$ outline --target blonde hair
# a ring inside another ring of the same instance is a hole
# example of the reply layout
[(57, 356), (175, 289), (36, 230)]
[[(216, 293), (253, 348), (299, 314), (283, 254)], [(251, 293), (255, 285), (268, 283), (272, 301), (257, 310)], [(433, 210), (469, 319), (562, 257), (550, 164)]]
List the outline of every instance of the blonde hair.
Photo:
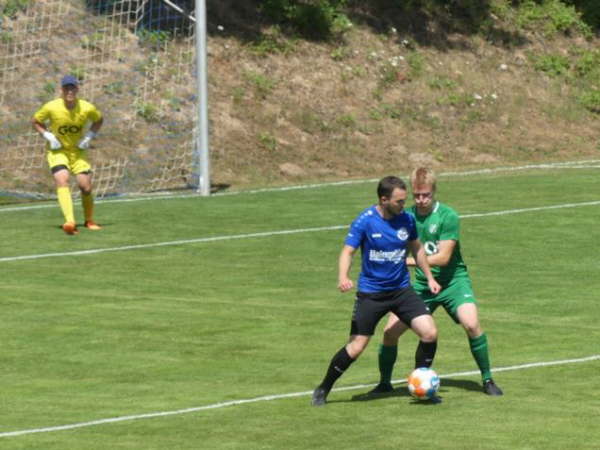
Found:
[(436, 176), (435, 172), (431, 169), (420, 167), (413, 170), (410, 176), (410, 182), (413, 187), (418, 186), (426, 185), (431, 186), (433, 191), (437, 190), (436, 189)]

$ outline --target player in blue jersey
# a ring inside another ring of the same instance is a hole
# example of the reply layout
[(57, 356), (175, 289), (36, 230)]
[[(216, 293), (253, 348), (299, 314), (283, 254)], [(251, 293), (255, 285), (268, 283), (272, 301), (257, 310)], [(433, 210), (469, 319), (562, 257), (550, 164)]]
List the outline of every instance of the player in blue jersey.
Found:
[(417, 357), (417, 367), (429, 366), (433, 360), (437, 346), (437, 329), (428, 308), (411, 287), (409, 274), (406, 264), (408, 250), (427, 279), (428, 288), (433, 292), (439, 292), (441, 288), (432, 275), (424, 249), (418, 238), (414, 216), (404, 212), (404, 206), (407, 196), (406, 184), (398, 177), (388, 176), (380, 181), (377, 189), (378, 203), (366, 209), (354, 220), (346, 237), (338, 262), (338, 287), (341, 292), (348, 292), (355, 286), (349, 275), (354, 254), (360, 247), (362, 263), (350, 329), (350, 340), (333, 357), (323, 380), (313, 392), (312, 401), (313, 406), (323, 406), (334, 383), (366, 348), (379, 320), (390, 311), (403, 323), (417, 334), (420, 340), (420, 353)]
[[(440, 292), (431, 291), (428, 286), (430, 277), (417, 268), (415, 272), (414, 288), (433, 313), (441, 305), (454, 321), (462, 326), (466, 332), (472, 356), (480, 369), (484, 394), (499, 396), (503, 394), (492, 378), (487, 337), (479, 322), (477, 304), (467, 269), (462, 257), (459, 235), (460, 224), (458, 214), (450, 207), (436, 200), (436, 175), (431, 169), (419, 168), (413, 171), (410, 178), (415, 205), (408, 210), (415, 216), (418, 233), (427, 254), (427, 259), (436, 280), (443, 287)], [(371, 393), (380, 393), (392, 391), (391, 379), (393, 367), (397, 353), (397, 341), (408, 327), (391, 314), (384, 330), (383, 342), (379, 350), (379, 367), (381, 376), (380, 383)], [(406, 262), (410, 266), (414, 266), (416, 261), (409, 257)], [(417, 355), (422, 351), (417, 347)]]

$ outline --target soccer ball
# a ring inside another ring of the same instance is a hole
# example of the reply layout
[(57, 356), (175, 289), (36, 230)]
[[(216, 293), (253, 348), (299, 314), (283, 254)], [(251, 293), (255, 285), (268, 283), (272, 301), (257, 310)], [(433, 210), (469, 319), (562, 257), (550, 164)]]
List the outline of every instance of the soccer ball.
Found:
[(410, 375), (408, 379), (408, 388), (411, 395), (418, 400), (427, 400), (433, 398), (440, 387), (440, 380), (436, 372), (430, 368), (422, 367), (414, 370)]

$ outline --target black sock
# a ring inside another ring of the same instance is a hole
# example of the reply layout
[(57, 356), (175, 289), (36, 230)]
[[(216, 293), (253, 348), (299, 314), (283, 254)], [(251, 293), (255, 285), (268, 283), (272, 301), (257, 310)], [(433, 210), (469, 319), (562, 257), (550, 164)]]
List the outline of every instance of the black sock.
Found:
[(420, 341), (415, 354), (415, 368), (424, 367), (431, 367), (437, 348), (437, 341), (429, 343)]
[(354, 361), (349, 355), (346, 350), (345, 345), (336, 353), (332, 359), (328, 368), (327, 373), (320, 386), (329, 392), (335, 382)]

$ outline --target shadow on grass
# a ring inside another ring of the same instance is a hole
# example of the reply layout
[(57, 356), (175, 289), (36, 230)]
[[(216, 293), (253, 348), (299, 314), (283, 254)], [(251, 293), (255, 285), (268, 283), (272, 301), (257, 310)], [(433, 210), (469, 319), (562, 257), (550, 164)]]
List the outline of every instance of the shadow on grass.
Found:
[[(352, 396), (350, 400), (338, 400), (331, 401), (331, 403), (342, 402), (372, 401), (390, 398), (391, 397), (411, 397), (406, 385), (402, 385), (389, 392), (372, 394), (369, 391)], [(443, 393), (450, 389), (459, 389), (469, 391), (481, 392), (482, 388), (481, 384), (472, 380), (450, 379), (442, 379), (439, 393)], [(424, 405), (440, 403), (436, 401), (422, 401), (414, 399), (414, 403)], [(440, 400), (443, 396), (439, 396)]]
[(354, 395), (348, 400), (336, 400), (328, 401), (328, 403), (343, 403), (354, 402), (373, 401), (391, 398), (406, 398), (410, 400), (412, 404), (422, 406), (430, 406), (442, 403), (442, 397), (438, 396), (428, 400), (419, 400), (412, 398), (407, 389), (406, 386), (401, 386), (390, 392), (373, 394), (368, 392)]
[(456, 388), (469, 391), (473, 391), (482, 392), (482, 385), (479, 383), (472, 380), (448, 379), (443, 379), (442, 377), (441, 384), (441, 388), (442, 390), (447, 387)]

